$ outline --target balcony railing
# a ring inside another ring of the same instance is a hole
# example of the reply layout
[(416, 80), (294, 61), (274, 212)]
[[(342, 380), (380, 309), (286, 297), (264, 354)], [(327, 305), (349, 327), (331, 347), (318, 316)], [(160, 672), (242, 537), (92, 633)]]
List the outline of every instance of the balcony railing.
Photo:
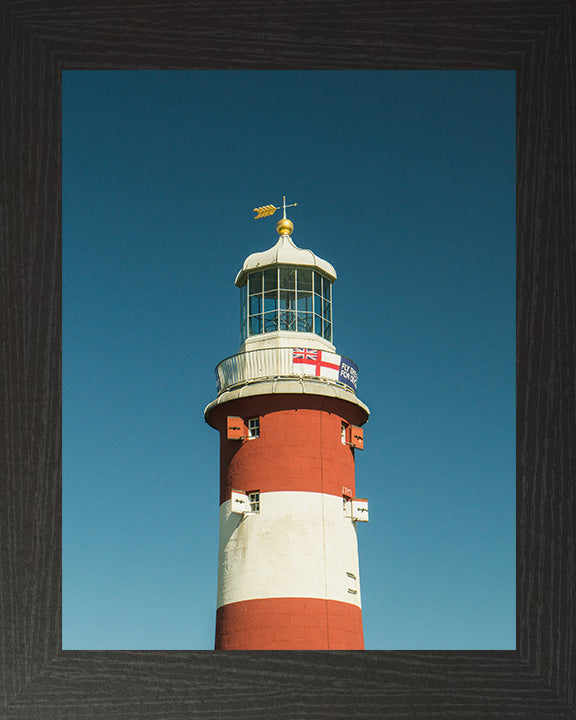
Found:
[(293, 348), (268, 348), (240, 353), (227, 358), (218, 364), (215, 370), (218, 390), (220, 392), (235, 385), (262, 379), (285, 377), (315, 377), (320, 380), (340, 384), (355, 393), (358, 370), (357, 366), (346, 357), (320, 350), (304, 350)]

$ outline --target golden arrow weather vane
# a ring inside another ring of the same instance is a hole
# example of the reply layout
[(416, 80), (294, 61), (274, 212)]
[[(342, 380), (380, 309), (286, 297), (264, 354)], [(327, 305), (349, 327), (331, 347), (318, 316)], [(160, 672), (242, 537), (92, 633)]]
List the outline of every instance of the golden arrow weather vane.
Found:
[[(272, 215), (280, 208), (270, 204), (252, 209), (257, 214), (253, 219), (258, 219)], [(299, 203), (295, 203), (290, 205), (286, 205), (285, 196), (283, 196), (283, 205), (284, 219), (286, 219), (286, 208), (295, 206)]]
[(266, 205), (253, 209), (257, 214), (254, 219), (257, 219), (268, 216), (273, 215), (278, 208), (273, 205)]

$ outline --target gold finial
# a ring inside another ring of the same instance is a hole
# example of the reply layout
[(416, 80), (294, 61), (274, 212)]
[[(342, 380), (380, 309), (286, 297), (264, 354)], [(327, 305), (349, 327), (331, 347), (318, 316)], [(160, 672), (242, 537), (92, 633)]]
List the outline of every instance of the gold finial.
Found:
[(293, 223), (287, 218), (283, 218), (278, 222), (276, 227), (277, 231), (280, 235), (291, 235), (292, 231), (293, 231), (294, 227)]
[[(286, 208), (298, 205), (295, 203), (287, 206), (283, 195), (283, 218), (277, 224), (276, 229), (280, 235), (290, 235), (294, 228), (294, 226), (292, 222), (286, 218)], [(253, 209), (256, 214), (255, 219), (270, 216), (274, 214), (280, 208), (273, 205), (266, 205)]]

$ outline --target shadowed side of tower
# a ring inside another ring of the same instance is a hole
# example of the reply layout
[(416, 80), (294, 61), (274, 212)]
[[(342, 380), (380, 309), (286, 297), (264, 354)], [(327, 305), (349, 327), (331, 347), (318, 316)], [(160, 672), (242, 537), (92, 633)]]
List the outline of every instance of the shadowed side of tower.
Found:
[(205, 410), (206, 420), (220, 432), (220, 531), (216, 631), (215, 649), (364, 649), (356, 526), (358, 521), (367, 520), (367, 501), (356, 497), (354, 452), (363, 446), (362, 424), (368, 419), (368, 409), (355, 395), (357, 369), (353, 362), (337, 354), (332, 344), (331, 286), (337, 275), (331, 265), (307, 250), (296, 248), (288, 234), (294, 226), (286, 219), (277, 224), (281, 239), (273, 249), (250, 256), (235, 281), (242, 291), (242, 345), (238, 354), (222, 362), (217, 368), (219, 395)]

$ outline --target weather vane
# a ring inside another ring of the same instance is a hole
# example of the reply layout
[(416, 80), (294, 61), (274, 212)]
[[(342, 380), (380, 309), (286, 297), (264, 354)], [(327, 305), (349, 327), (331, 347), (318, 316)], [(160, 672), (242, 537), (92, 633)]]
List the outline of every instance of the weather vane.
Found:
[[(254, 219), (257, 219), (273, 215), (280, 208), (270, 204), (256, 208), (254, 208), (253, 212), (257, 213)], [(295, 203), (290, 205), (286, 205), (285, 196), (283, 196), (283, 216), (286, 220), (286, 208), (295, 206), (299, 203)]]

